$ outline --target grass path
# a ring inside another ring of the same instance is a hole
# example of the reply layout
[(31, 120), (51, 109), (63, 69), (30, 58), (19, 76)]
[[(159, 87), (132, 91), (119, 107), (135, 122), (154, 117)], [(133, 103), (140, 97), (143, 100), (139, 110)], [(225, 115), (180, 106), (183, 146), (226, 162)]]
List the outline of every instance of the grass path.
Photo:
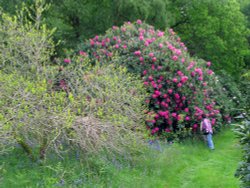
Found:
[[(45, 166), (33, 165), (20, 154), (14, 153), (10, 156), (0, 157), (0, 187), (7, 188), (48, 187), (61, 187), (112, 188), (203, 188), (239, 188), (239, 180), (234, 177), (235, 171), (241, 158), (241, 150), (233, 133), (231, 130), (226, 130), (214, 137), (214, 141), (216, 149), (211, 152), (204, 143), (198, 142), (197, 143), (187, 142), (184, 144), (175, 144), (168, 146), (161, 152), (152, 149), (145, 157), (140, 156), (137, 160), (138, 161), (133, 167), (124, 165), (118, 169), (111, 164), (101, 164), (100, 169), (95, 172), (87, 171), (84, 165), (79, 165), (77, 161), (70, 159), (63, 162), (51, 162)], [(63, 185), (57, 184), (63, 180)]]
[(230, 129), (214, 137), (214, 141), (216, 149), (213, 151), (208, 150), (204, 143), (187, 143), (183, 145), (177, 144), (170, 148), (165, 149), (162, 154), (161, 152), (153, 165), (148, 161), (147, 165), (150, 172), (145, 174), (141, 173), (142, 170), (137, 170), (130, 172), (129, 179), (127, 176), (129, 172), (125, 172), (121, 179), (119, 174), (118, 177), (118, 182), (122, 182), (122, 179), (128, 179), (127, 182), (134, 182), (119, 186), (122, 187), (134, 187), (151, 188), (155, 187), (164, 188), (239, 188), (239, 181), (234, 176), (235, 171), (241, 158), (241, 150), (233, 133)]

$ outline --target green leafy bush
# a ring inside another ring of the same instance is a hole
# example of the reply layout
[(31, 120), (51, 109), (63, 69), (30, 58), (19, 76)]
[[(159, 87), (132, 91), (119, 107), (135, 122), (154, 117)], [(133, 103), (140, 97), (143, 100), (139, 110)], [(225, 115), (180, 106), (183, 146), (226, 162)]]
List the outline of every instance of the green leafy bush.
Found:
[(139, 78), (129, 73), (126, 68), (109, 65), (101, 66), (97, 63), (94, 67), (89, 63), (89, 59), (81, 56), (74, 56), (70, 61), (61, 66), (59, 72), (52, 81), (52, 83), (57, 83), (57, 85), (52, 86), (52, 90), (62, 90), (68, 93), (68, 97), (71, 102), (75, 104), (74, 109), (77, 115), (76, 124), (72, 127), (77, 130), (78, 138), (74, 139), (78, 146), (84, 150), (89, 150), (84, 153), (92, 153), (103, 149), (107, 152), (112, 145), (115, 152), (129, 155), (129, 151), (139, 151), (142, 145), (142, 136), (145, 131), (141, 125), (144, 120), (144, 112), (146, 108), (143, 104), (143, 100), (145, 99), (145, 90)]
[(51, 56), (54, 52), (55, 45), (52, 39), (52, 36), (56, 29), (49, 30), (46, 25), (42, 24), (42, 13), (48, 8), (44, 4), (42, 0), (37, 0), (34, 7), (26, 7), (24, 4), (21, 9), (17, 11), (15, 16), (10, 15), (4, 12), (0, 8), (0, 68), (6, 71), (10, 64), (11, 70), (15, 68), (21, 72), (25, 72), (25, 74), (31, 73), (31, 75), (37, 73), (41, 73), (43, 65), (48, 64)]
[(67, 102), (65, 99), (66, 93), (58, 93), (48, 94), (46, 82), (45, 80), (38, 80), (34, 82), (25, 79), (21, 76), (12, 74), (8, 75), (1, 72), (0, 82), (1, 82), (0, 90), (2, 94), (0, 97), (1, 105), (0, 111), (1, 117), (0, 125), (3, 130), (2, 134), (10, 136), (8, 139), (0, 140), (7, 145), (13, 146), (13, 143), (18, 143), (33, 161), (39, 158), (44, 159), (48, 150), (50, 150), (59, 154), (63, 143), (64, 137), (67, 133), (68, 128), (70, 127), (73, 121), (74, 117)]
[(241, 179), (242, 183), (242, 187), (248, 188), (249, 186), (250, 188), (250, 123), (249, 119), (245, 118), (247, 119), (240, 124), (236, 126), (235, 131), (235, 132), (240, 140), (240, 144), (242, 145), (244, 154), (243, 159), (238, 168), (235, 175)]
[(134, 153), (141, 152), (143, 143), (142, 140), (143, 131), (140, 126), (143, 119), (143, 111), (145, 107), (141, 104), (144, 97), (144, 91), (143, 86), (134, 76), (127, 74), (125, 68), (116, 69), (111, 66), (101, 68), (96, 66), (92, 70), (85, 71), (81, 77), (77, 77), (76, 80), (82, 80), (82, 86), (77, 88), (78, 95), (73, 95), (71, 91), (67, 92), (54, 91), (53, 86), (44, 79), (40, 79), (31, 81), (17, 74), (6, 74), (1, 71), (0, 84), (0, 92), (3, 93), (0, 97), (0, 129), (1, 139), (0, 144), (2, 152), (13, 147), (16, 143), (20, 145), (32, 160), (43, 159), (48, 155), (55, 154), (62, 156), (67, 151), (73, 151), (77, 150), (86, 158), (93, 154), (104, 153), (109, 156), (120, 155), (129, 157)]

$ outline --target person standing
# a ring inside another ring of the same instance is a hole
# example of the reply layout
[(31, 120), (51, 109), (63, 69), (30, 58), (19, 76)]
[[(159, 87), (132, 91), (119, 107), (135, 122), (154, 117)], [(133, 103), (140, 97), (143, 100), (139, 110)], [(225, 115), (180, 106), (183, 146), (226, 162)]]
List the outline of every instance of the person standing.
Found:
[(213, 133), (212, 126), (210, 121), (206, 116), (205, 114), (202, 114), (202, 120), (200, 125), (200, 129), (204, 136), (205, 136), (207, 143), (208, 147), (212, 150), (214, 150), (214, 148), (215, 150), (213, 141), (212, 137)]

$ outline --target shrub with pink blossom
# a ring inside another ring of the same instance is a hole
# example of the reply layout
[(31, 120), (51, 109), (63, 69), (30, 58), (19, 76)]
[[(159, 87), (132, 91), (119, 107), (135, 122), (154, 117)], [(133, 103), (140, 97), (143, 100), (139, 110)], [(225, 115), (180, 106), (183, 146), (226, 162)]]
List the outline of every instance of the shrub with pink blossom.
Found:
[(120, 27), (115, 26), (111, 29), (107, 31), (105, 35), (101, 36), (96, 36), (84, 44), (81, 48), (81, 53), (88, 56), (94, 65), (97, 61), (103, 64), (108, 64), (113, 63), (121, 66), (125, 66), (133, 73), (141, 75), (142, 80), (148, 92), (148, 96), (145, 100), (150, 109), (147, 113), (148, 117), (146, 121), (147, 126), (153, 135), (166, 135), (184, 131), (189, 133), (198, 131), (198, 126), (202, 118), (201, 115), (204, 113), (211, 118), (214, 128), (219, 127), (221, 119), (220, 110), (216, 100), (217, 95), (214, 89), (217, 83), (214, 72), (210, 69), (211, 63), (198, 58), (190, 57), (188, 50), (185, 45), (172, 29), (165, 32), (159, 30), (155, 30), (153, 26), (147, 25), (139, 20), (133, 24), (128, 22)]

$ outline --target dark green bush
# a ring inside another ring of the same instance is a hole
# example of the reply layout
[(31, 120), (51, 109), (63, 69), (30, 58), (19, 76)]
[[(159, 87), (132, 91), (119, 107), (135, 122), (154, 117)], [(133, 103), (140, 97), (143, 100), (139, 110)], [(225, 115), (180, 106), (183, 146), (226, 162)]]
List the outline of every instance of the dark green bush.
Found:
[(243, 153), (244, 151), (243, 159), (240, 164), (237, 170), (235, 175), (241, 179), (242, 183), (242, 187), (247, 188), (249, 188), (250, 186), (250, 126), (249, 115), (247, 119), (240, 124), (236, 126), (235, 131), (235, 132), (240, 140), (240, 144), (242, 145)]

